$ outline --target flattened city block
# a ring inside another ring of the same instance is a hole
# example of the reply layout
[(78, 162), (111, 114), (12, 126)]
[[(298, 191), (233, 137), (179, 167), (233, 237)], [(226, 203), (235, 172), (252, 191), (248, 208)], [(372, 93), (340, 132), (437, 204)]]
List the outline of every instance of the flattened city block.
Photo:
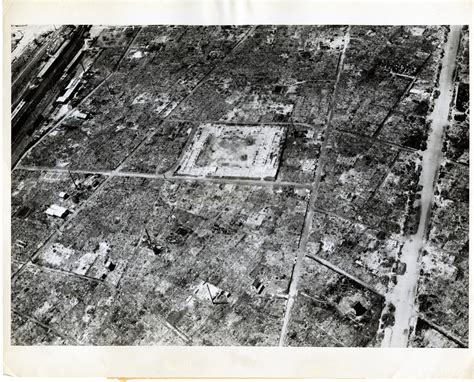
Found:
[(12, 27), (12, 56), (11, 319), (11, 345), (186, 346), (412, 347), (465, 348), (469, 346), (469, 255), (469, 30), (468, 26), (344, 25), (113, 25), (18, 25)]
[(285, 133), (285, 128), (281, 126), (273, 126), (265, 125), (253, 126), (239, 125), (235, 126), (206, 124), (198, 127), (191, 146), (184, 154), (177, 171), (181, 175), (220, 177), (232, 177), (266, 179), (274, 179), (278, 170), (281, 146)]

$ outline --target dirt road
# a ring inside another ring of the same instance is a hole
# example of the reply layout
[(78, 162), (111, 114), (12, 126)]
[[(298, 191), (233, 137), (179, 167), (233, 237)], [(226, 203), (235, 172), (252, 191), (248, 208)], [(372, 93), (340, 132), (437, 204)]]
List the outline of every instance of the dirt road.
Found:
[(290, 283), (287, 303), (279, 342), (279, 346), (286, 346), (288, 328), (290, 323), (292, 310), (298, 294), (298, 286), (304, 259), (306, 255), (306, 247), (312, 224), (319, 185), (326, 158), (326, 150), (334, 107), (336, 102), (337, 90), (346, 54), (350, 39), (350, 27), (348, 27), (345, 34), (344, 41), (344, 46), (339, 61), (338, 70), (334, 87), (333, 97), (328, 115), (325, 134), (325, 138), (322, 145), (320, 159), (313, 184), (307, 212), (305, 218), (303, 229), (301, 236), (297, 255)]
[(443, 136), (444, 127), (448, 124), (449, 109), (454, 89), (454, 83), (453, 79), (456, 61), (456, 56), (459, 43), (461, 30), (461, 26), (451, 26), (447, 41), (445, 45), (439, 82), (439, 96), (434, 102), (434, 108), (428, 119), (432, 120), (431, 131), (428, 138), (426, 150), (423, 152), (422, 167), (419, 184), (423, 186), (421, 194), (421, 213), (418, 228), (415, 234), (408, 237), (402, 249), (400, 261), (406, 264), (406, 272), (402, 275), (398, 276), (396, 285), (387, 297), (387, 303), (392, 303), (396, 309), (394, 314), (395, 320), (393, 327), (385, 329), (382, 347), (407, 347), (411, 327), (416, 319), (416, 291), (419, 277), (421, 254), (434, 192), (434, 184), (439, 166), (443, 158), (442, 152)]

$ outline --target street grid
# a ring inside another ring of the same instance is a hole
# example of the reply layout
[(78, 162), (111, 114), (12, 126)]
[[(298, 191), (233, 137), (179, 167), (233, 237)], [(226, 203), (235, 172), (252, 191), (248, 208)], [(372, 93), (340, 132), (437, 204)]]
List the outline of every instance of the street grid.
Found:
[[(363, 281), (324, 259), (306, 254), (306, 248), (313, 218), (315, 212), (336, 216), (351, 221), (353, 220), (338, 214), (315, 207), (320, 181), (327, 157), (327, 146), (333, 112), (337, 97), (338, 85), (344, 62), (345, 53), (351, 41), (350, 26), (348, 26), (344, 38), (344, 48), (340, 54), (335, 82), (324, 130), (324, 138), (313, 183), (305, 183), (273, 180), (275, 181), (231, 178), (215, 178), (184, 176), (174, 174), (181, 159), (176, 160), (174, 166), (164, 174), (153, 173), (129, 172), (122, 170), (129, 160), (151, 137), (157, 133), (158, 127), (153, 128), (113, 170), (79, 169), (38, 166), (25, 166), (21, 164), (22, 159), (30, 152), (51, 132), (58, 128), (65, 119), (75, 111), (102, 86), (107, 86), (107, 80), (114, 76), (141, 31), (140, 27), (113, 71), (84, 97), (77, 106), (71, 110), (45, 132), (21, 157), (13, 167), (12, 171), (18, 170), (80, 174), (92, 174), (101, 175), (106, 178), (93, 193), (56, 232), (52, 233), (41, 246), (12, 276), (12, 284), (28, 265), (44, 268), (54, 272), (58, 272), (90, 282), (97, 282), (124, 293), (132, 293), (110, 285), (97, 278), (35, 264), (35, 260), (43, 250), (57, 239), (66, 225), (74, 224), (74, 218), (87, 206), (93, 203), (104, 187), (115, 177), (161, 179), (167, 182), (187, 182), (237, 184), (267, 187), (291, 187), (308, 190), (310, 194), (303, 227), (299, 240), (299, 249), (295, 261), (288, 293), (285, 297), (287, 301), (279, 342), (279, 346), (285, 346), (294, 303), (298, 294), (308, 298), (315, 298), (298, 291), (298, 285), (303, 259), (309, 258), (347, 278), (362, 287), (380, 295), (382, 294)], [(182, 155), (190, 145), (199, 123), (215, 123), (235, 125), (280, 125), (285, 126), (300, 125), (314, 129), (315, 126), (301, 123), (279, 122), (252, 123), (178, 119), (172, 118), (180, 105), (187, 101), (193, 94), (225, 61), (227, 57), (237, 50), (253, 31), (255, 26), (247, 31), (220, 63), (212, 68), (162, 121), (191, 122), (197, 123), (189, 135), (181, 154)], [(373, 144), (377, 143), (394, 147), (400, 150), (390, 165), (385, 175), (371, 194), (374, 195), (396, 162), (401, 151), (416, 152), (417, 150), (378, 138), (384, 124), (398, 104), (417, 80), (420, 69), (414, 76), (393, 73), (394, 75), (408, 77), (411, 81), (397, 102), (371, 137), (349, 131), (334, 128), (335, 131), (353, 135), (366, 139)], [(41, 322), (30, 316), (12, 310), (12, 313), (33, 322), (58, 335), (66, 341), (75, 344), (79, 344), (74, 339)], [(468, 347), (464, 341), (419, 314), (418, 317), (434, 329), (463, 347)], [(188, 345), (193, 341), (172, 324), (167, 321), (165, 317), (161, 317), (165, 325)], [(336, 337), (332, 332), (328, 334), (344, 347), (344, 342)], [(451, 162), (461, 166), (467, 166), (463, 163)]]

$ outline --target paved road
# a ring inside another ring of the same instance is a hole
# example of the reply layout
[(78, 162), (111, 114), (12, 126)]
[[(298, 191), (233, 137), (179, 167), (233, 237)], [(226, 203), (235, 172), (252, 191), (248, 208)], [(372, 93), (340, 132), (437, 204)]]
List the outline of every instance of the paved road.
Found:
[(454, 89), (453, 75), (455, 70), (457, 49), (459, 44), (461, 30), (461, 26), (451, 26), (444, 52), (439, 87), (440, 94), (434, 103), (434, 108), (429, 118), (432, 122), (430, 134), (428, 138), (427, 147), (423, 154), (422, 169), (419, 182), (423, 187), (421, 195), (421, 213), (417, 233), (407, 238), (402, 250), (400, 261), (406, 264), (406, 272), (397, 278), (397, 284), (387, 297), (387, 301), (392, 303), (396, 309), (394, 314), (395, 322), (393, 327), (385, 329), (382, 347), (407, 347), (411, 328), (416, 320), (416, 292), (419, 276), (421, 257), (421, 252), (429, 218), (434, 191), (434, 184), (440, 163), (443, 158), (442, 152), (443, 134), (444, 126), (448, 125), (449, 108)]
[(333, 95), (327, 121), (325, 133), (325, 138), (322, 145), (320, 159), (311, 192), (310, 198), (299, 245), (299, 247), (290, 285), (286, 309), (283, 320), (283, 324), (279, 342), (279, 346), (286, 346), (287, 334), (293, 306), (296, 300), (298, 293), (298, 286), (304, 259), (306, 255), (306, 247), (312, 224), (316, 202), (322, 171), (325, 165), (327, 144), (329, 136), (329, 130), (332, 118), (334, 106), (336, 101), (337, 89), (340, 77), (344, 63), (345, 55), (350, 39), (350, 26), (345, 34), (344, 47), (340, 57)]
[(38, 166), (30, 166), (18, 165), (15, 169), (30, 171), (44, 171), (64, 173), (70, 172), (74, 174), (91, 174), (112, 177), (131, 177), (138, 178), (161, 179), (165, 179), (169, 181), (188, 181), (214, 183), (223, 183), (249, 185), (266, 186), (291, 186), (297, 188), (310, 189), (313, 185), (310, 183), (304, 183), (280, 181), (269, 181), (257, 179), (222, 178), (197, 177), (172, 175), (168, 176), (166, 174), (146, 173), (121, 171), (117, 170), (105, 170), (83, 169), (71, 169), (54, 167)]

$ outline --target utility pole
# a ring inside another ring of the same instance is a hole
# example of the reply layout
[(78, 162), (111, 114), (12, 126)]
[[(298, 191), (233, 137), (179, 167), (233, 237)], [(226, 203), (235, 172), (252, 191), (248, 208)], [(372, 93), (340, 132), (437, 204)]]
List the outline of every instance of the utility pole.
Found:
[(82, 60), (79, 60), (79, 62), (82, 68), (84, 73), (86, 72), (86, 70), (83, 64)]
[(145, 231), (149, 242), (150, 244), (151, 245), (152, 245), (152, 241), (148, 231), (146, 227), (145, 226)]
[(107, 77), (104, 77), (104, 81), (105, 85), (107, 88), (110, 94), (111, 96), (112, 94), (111, 90), (107, 82)]
[(109, 86), (107, 81), (107, 77), (104, 77), (104, 83), (109, 92), (114, 103), (117, 104), (117, 103), (113, 94)]
[(77, 191), (78, 189), (79, 191), (79, 188), (76, 183), (74, 178), (71, 173), (69, 169), (68, 172), (68, 173), (72, 180)]
[(149, 234), (149, 233), (146, 227), (145, 228), (145, 234), (146, 232), (149, 247), (153, 252), (156, 255), (160, 254), (162, 250), (161, 247), (156, 245), (156, 244)]

